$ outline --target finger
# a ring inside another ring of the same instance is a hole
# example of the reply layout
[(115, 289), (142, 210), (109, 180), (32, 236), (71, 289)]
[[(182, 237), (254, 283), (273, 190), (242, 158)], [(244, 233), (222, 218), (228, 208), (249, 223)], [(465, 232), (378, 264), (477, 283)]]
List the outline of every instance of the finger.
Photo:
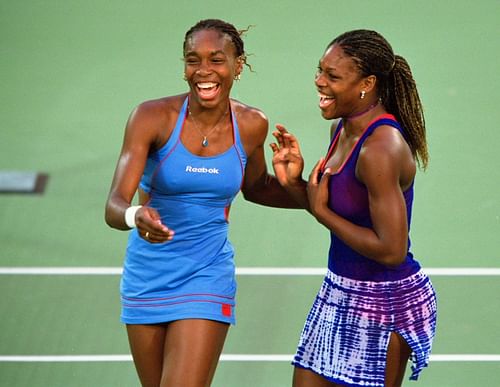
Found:
[(321, 175), (321, 179), (320, 184), (323, 179), (328, 180), (331, 175), (331, 170), (330, 168), (326, 168), (322, 173)]
[(269, 144), (273, 152), (273, 154), (277, 154), (279, 152), (279, 148), (278, 147), (275, 143), (270, 143), (272, 144)]
[(147, 241), (151, 243), (161, 243), (172, 240), (175, 234), (173, 230), (169, 229), (167, 230), (169, 231), (165, 232), (147, 231), (143, 234), (140, 233), (143, 238)]
[(318, 172), (321, 170), (322, 165), (324, 161), (324, 158), (320, 158), (316, 163), (313, 169), (313, 172), (317, 173)]
[(166, 234), (168, 233), (169, 229), (167, 226), (162, 223), (161, 217), (157, 210), (153, 209), (154, 208), (147, 207), (147, 212), (149, 216), (149, 219), (145, 219), (145, 223), (144, 228), (147, 231), (151, 231), (149, 232), (157, 235)]
[(309, 177), (309, 183), (317, 185), (319, 181), (318, 180), (319, 175), (321, 171), (322, 163), (323, 165), (324, 158), (321, 158), (315, 165)]
[(272, 133), (278, 143), (280, 148), (283, 147), (283, 135), (282, 133), (278, 131), (275, 131)]
[(283, 125), (278, 123), (278, 124), (275, 125), (275, 126), (281, 134), (288, 133), (288, 130)]
[(321, 176), (319, 180), (318, 186), (320, 191), (324, 190), (328, 191), (328, 187), (331, 174), (330, 173), (330, 169), (326, 169)]
[(296, 138), (291, 134), (287, 132), (288, 133), (284, 133), (283, 136), (284, 146), (291, 150), (295, 149), (299, 151), (298, 148), (298, 144)]
[(285, 133), (287, 134), (284, 134), (285, 141), (291, 149), (295, 150), (295, 151), (300, 153), (300, 147), (299, 143), (297, 139), (294, 135), (290, 133)]

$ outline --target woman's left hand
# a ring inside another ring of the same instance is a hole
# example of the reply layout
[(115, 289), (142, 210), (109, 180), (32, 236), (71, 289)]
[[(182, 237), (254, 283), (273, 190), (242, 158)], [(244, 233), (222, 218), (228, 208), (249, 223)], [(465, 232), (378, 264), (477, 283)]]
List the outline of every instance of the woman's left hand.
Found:
[(330, 169), (327, 168), (320, 177), (321, 164), (322, 165), (324, 160), (322, 157), (316, 164), (311, 173), (309, 177), (307, 189), (308, 197), (312, 214), (313, 214), (316, 218), (322, 209), (328, 208), (328, 200), (329, 196), (328, 185), (330, 174)]

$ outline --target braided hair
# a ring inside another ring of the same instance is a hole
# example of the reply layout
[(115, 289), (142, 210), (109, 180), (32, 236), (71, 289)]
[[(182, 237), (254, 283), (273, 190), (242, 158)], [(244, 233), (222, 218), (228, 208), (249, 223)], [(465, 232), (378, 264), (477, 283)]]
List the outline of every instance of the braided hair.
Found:
[(236, 56), (240, 58), (245, 65), (251, 69), (251, 66), (247, 62), (247, 56), (244, 48), (244, 44), (242, 37), (249, 29), (241, 30), (236, 29), (234, 25), (219, 19), (205, 19), (198, 22), (186, 32), (183, 45), (183, 51), (186, 52), (188, 41), (195, 32), (212, 29), (228, 36), (232, 42), (235, 48)]
[(409, 145), (413, 155), (424, 170), (427, 166), (429, 157), (427, 147), (425, 121), (422, 106), (411, 70), (406, 60), (401, 56), (394, 54), (391, 46), (384, 37), (374, 31), (361, 29), (346, 32), (340, 35), (331, 42), (328, 47), (336, 44), (342, 48), (345, 54), (352, 58), (363, 76), (375, 75), (377, 80), (377, 92), (388, 112), (394, 115), (402, 125)]

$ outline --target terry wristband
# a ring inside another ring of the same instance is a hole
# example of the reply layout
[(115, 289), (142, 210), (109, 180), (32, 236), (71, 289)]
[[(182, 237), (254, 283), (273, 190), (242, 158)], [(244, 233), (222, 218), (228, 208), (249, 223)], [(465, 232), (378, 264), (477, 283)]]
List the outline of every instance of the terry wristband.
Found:
[(135, 216), (136, 212), (143, 206), (138, 205), (136, 206), (131, 206), (126, 209), (125, 214), (125, 223), (126, 223), (128, 227), (132, 228), (136, 227), (135, 218)]

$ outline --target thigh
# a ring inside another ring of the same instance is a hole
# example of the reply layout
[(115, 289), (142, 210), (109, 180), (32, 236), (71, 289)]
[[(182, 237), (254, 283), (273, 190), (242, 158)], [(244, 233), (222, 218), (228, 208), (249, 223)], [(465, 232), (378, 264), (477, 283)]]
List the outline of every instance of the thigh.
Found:
[(134, 361), (135, 366), (140, 380), (143, 387), (159, 387), (161, 378), (163, 359), (164, 346), (166, 331), (166, 325), (143, 325), (129, 324), (127, 330), (130, 347)]
[(161, 387), (175, 387), (179, 386), (188, 387), (201, 387), (210, 386), (224, 343), (230, 324), (202, 319), (187, 319), (173, 322), (169, 324), (165, 338), (163, 367)]
[(392, 332), (390, 338), (388, 348), (385, 375), (385, 387), (398, 387), (402, 385), (405, 371), (408, 360), (411, 353), (411, 349), (404, 339), (396, 332)]
[(304, 369), (299, 367), (295, 367), (293, 377), (293, 387), (340, 387), (340, 385), (334, 383), (329, 381), (323, 377), (310, 370)]

